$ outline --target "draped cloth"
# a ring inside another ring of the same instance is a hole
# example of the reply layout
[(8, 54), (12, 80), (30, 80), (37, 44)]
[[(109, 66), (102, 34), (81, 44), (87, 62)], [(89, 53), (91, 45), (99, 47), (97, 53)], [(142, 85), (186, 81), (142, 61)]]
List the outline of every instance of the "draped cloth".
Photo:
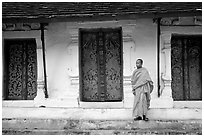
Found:
[(133, 114), (132, 112), (133, 117), (136, 117), (146, 115), (148, 108), (149, 110), (150, 102), (150, 93), (152, 92), (153, 88), (153, 81), (152, 81), (150, 76), (149, 73), (146, 68), (142, 67), (143, 68), (136, 69), (133, 73), (131, 79), (132, 87), (132, 91), (134, 95)]

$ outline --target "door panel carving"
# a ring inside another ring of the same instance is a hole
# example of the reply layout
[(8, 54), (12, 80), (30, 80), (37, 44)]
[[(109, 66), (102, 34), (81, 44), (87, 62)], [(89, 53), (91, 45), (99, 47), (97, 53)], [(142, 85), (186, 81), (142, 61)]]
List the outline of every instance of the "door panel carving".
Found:
[(6, 99), (19, 100), (28, 100), (26, 99), (32, 100), (36, 96), (37, 90), (37, 63), (36, 44), (34, 39), (24, 39), (20, 39), (18, 40), (5, 40), (5, 57), (6, 65), (8, 66), (5, 66), (7, 74), (6, 91)]
[(171, 57), (172, 73), (172, 95), (175, 101), (176, 100), (182, 100), (184, 99), (183, 86), (183, 56), (182, 51), (183, 53), (182, 48), (182, 41), (180, 39), (172, 38), (171, 47), (171, 52), (172, 50)]
[(122, 80), (122, 52), (121, 33), (121, 29), (116, 29), (82, 29), (80, 32), (80, 43), (81, 41), (80, 48), (80, 60), (81, 64), (80, 77), (81, 85), (80, 89), (81, 93), (81, 100), (84, 101), (122, 101), (123, 97)]
[(98, 83), (98, 79), (97, 60), (97, 40), (96, 33), (84, 32), (82, 33), (81, 34), (81, 54), (81, 70), (82, 68), (81, 75), (81, 88), (83, 89), (82, 96), (82, 100), (87, 101), (94, 101), (99, 100), (98, 89), (97, 85)]
[(202, 94), (201, 75), (202, 75), (201, 62), (201, 55), (201, 49), (202, 41), (201, 36), (188, 36), (176, 35), (172, 37), (171, 44), (172, 51), (171, 54), (172, 74), (172, 93), (174, 100), (201, 100)]
[(189, 95), (191, 100), (202, 100), (202, 80), (201, 82), (202, 76), (202, 67), (201, 69), (202, 64), (201, 63), (202, 57), (201, 53), (202, 51), (201, 47), (202, 43), (202, 38), (200, 37), (193, 38), (195, 39), (189, 41), (188, 52), (188, 60), (189, 78), (189, 84), (190, 82), (189, 91), (190, 92)]
[(117, 30), (116, 32), (109, 32), (105, 34), (105, 44), (106, 58), (105, 63), (106, 69), (105, 67), (106, 73), (106, 82), (107, 90), (106, 97), (107, 95), (107, 100), (122, 100), (122, 79), (122, 69), (121, 50), (122, 46), (121, 45), (121, 41), (120, 34)]
[(23, 81), (22, 82), (23, 68), (22, 64), (23, 60), (23, 46), (21, 45), (17, 45), (13, 44), (15, 45), (11, 45), (9, 51), (10, 56), (9, 60), (9, 64), (8, 71), (9, 72), (8, 77), (8, 96), (6, 96), (10, 99), (21, 99), (22, 97)]
[(27, 45), (27, 75), (26, 73), (27, 77), (27, 93), (28, 91), (27, 98), (30, 99), (34, 99), (34, 98), (37, 94), (37, 67), (37, 58), (36, 49), (36, 45), (34, 42)]

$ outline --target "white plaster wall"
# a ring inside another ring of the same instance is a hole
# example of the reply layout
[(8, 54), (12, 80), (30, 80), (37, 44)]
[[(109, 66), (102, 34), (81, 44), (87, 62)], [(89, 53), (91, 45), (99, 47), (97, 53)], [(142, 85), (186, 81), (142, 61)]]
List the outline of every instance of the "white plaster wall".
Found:
[(70, 57), (69, 59), (68, 53), (67, 46), (68, 48), (70, 41), (70, 37), (69, 32), (70, 31), (66, 30), (66, 23), (51, 23), (48, 28), (47, 34), (46, 47), (47, 70), (48, 82), (48, 87), (49, 97), (52, 98), (58, 98), (65, 96), (66, 93), (69, 92), (70, 83), (70, 79), (68, 73), (68, 67), (69, 65), (73, 60), (72, 61)]
[(153, 23), (152, 19), (140, 19), (142, 20), (137, 20), (137, 22), (133, 33), (133, 37), (135, 42), (135, 46), (133, 50), (134, 51), (133, 56), (132, 63), (131, 63), (133, 68), (135, 67), (135, 63), (137, 58), (139, 58), (143, 59), (144, 63), (143, 66), (148, 69), (151, 77), (154, 83), (154, 90), (152, 96), (155, 96), (156, 98), (157, 90), (157, 33), (156, 35), (157, 29), (157, 25)]

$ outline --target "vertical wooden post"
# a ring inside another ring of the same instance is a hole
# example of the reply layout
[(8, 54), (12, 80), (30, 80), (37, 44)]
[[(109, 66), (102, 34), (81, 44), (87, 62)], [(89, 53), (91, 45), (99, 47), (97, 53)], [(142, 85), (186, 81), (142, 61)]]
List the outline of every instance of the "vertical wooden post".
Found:
[(157, 71), (158, 75), (157, 77), (158, 79), (157, 78), (158, 88), (158, 97), (160, 97), (160, 24), (161, 18), (158, 18), (157, 21)]
[(44, 75), (44, 88), (45, 92), (44, 90), (45, 98), (48, 98), (47, 85), (47, 80), (46, 67), (45, 52), (45, 47), (44, 32), (44, 24), (42, 23), (40, 23), (41, 33), (41, 39), (42, 45), (43, 57), (43, 61)]

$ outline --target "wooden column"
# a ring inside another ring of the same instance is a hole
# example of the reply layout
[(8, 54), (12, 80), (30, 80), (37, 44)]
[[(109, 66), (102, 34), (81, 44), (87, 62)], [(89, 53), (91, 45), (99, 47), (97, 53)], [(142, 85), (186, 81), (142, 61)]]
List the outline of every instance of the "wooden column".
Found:
[(44, 90), (45, 98), (48, 98), (47, 85), (47, 80), (46, 67), (45, 52), (45, 47), (44, 32), (44, 24), (42, 23), (40, 24), (41, 32), (41, 38), (42, 46), (43, 56), (43, 60), (44, 74), (44, 86), (45, 92)]
[(161, 18), (158, 18), (157, 21), (157, 76), (158, 74), (157, 78), (158, 90), (158, 97), (160, 97), (160, 24)]

